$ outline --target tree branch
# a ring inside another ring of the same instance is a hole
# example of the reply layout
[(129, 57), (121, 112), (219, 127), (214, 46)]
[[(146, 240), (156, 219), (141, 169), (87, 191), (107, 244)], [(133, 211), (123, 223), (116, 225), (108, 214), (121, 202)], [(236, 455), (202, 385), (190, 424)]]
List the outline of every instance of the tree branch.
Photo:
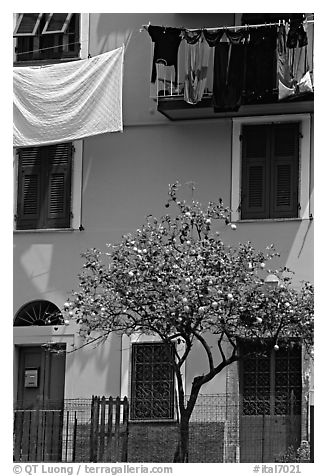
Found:
[(202, 336), (198, 333), (194, 331), (193, 330), (194, 335), (199, 341), (202, 345), (205, 350), (206, 353), (208, 358), (210, 372), (212, 372), (214, 369), (214, 365), (213, 360), (212, 353), (208, 344)]
[(223, 339), (224, 333), (225, 332), (222, 332), (218, 340), (218, 346), (223, 362), (226, 362), (226, 357), (221, 344)]

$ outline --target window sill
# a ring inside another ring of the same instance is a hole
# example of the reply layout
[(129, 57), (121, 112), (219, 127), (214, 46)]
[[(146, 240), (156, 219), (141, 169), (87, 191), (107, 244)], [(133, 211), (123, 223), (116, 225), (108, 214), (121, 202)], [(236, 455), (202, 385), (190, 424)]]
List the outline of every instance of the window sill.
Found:
[(28, 67), (35, 66), (44, 66), (48, 65), (64, 63), (68, 62), (81, 60), (81, 56), (73, 56), (71, 57), (60, 58), (38, 59), (23, 60), (19, 61), (15, 60), (13, 63), (14, 68), (15, 67), (28, 66)]
[(130, 418), (128, 423), (135, 424), (142, 423), (140, 424), (147, 423), (147, 424), (151, 423), (159, 425), (160, 424), (174, 424), (178, 423), (177, 419), (169, 419), (171, 420), (161, 419), (163, 420), (157, 419), (134, 419)]
[(57, 228), (53, 229), (31, 229), (13, 230), (14, 235), (15, 234), (28, 233), (44, 233), (63, 232), (69, 232), (80, 231), (80, 230), (73, 228)]
[(306, 220), (311, 221), (314, 219), (309, 217), (307, 218), (301, 218), (297, 217), (295, 218), (276, 218), (258, 219), (260, 218), (252, 219), (239, 219), (232, 222), (235, 223), (239, 223), (237, 224), (246, 223), (260, 223), (281, 222), (300, 222)]

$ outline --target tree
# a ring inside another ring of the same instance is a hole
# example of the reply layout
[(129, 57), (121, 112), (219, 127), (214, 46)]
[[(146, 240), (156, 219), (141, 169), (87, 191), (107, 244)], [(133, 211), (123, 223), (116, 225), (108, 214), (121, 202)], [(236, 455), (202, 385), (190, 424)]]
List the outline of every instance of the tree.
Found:
[[(264, 279), (270, 271), (265, 267), (268, 261), (278, 256), (272, 244), (264, 252), (256, 250), (249, 242), (233, 246), (223, 243), (218, 227), (222, 225), (236, 230), (236, 226), (229, 222), (230, 213), (220, 200), (216, 203), (210, 201), (205, 209), (195, 199), (188, 203), (178, 199), (180, 183), (169, 186), (169, 197), (166, 207), (175, 206), (175, 211), (158, 219), (150, 215), (143, 226), (134, 233), (123, 236), (121, 242), (115, 245), (108, 245), (109, 251), (104, 255), (94, 248), (83, 254), (85, 259), (84, 270), (79, 276), (80, 288), (66, 305), (69, 315), (76, 318), (80, 325), (80, 332), (88, 342), (105, 339), (113, 332), (149, 334), (160, 338), (163, 343), (173, 349), (172, 364), (177, 384), (179, 419), (179, 439), (174, 458), (174, 462), (186, 462), (188, 457), (189, 421), (201, 388), (227, 366), (244, 357), (239, 350), (239, 340), (259, 343), (267, 349), (273, 348), (278, 351), (278, 342), (290, 342), (296, 337), (308, 347), (312, 346), (313, 332), (313, 286), (304, 282), (299, 290), (291, 286), (291, 271), (285, 268), (274, 271), (280, 282), (279, 286), (267, 290), (264, 284)], [(182, 366), (186, 361), (195, 342), (201, 345), (207, 357), (207, 371), (201, 375), (194, 375), (190, 395), (185, 399), (182, 375)], [(219, 357), (218, 361), (206, 337), (215, 334)], [(177, 350), (176, 342), (184, 344), (182, 350)], [(94, 331), (100, 332), (100, 336), (93, 337)]]

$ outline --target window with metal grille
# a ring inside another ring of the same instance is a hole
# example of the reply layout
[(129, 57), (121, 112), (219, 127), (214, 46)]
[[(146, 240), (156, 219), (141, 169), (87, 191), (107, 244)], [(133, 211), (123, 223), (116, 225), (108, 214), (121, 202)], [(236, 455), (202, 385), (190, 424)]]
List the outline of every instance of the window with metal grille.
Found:
[(78, 58), (80, 50), (80, 14), (76, 13), (19, 13), (13, 36), (17, 38), (16, 51), (16, 62), (47, 60), (58, 60), (68, 58)]
[(277, 123), (275, 124), (266, 124), (244, 125), (242, 131), (242, 166), (241, 219), (289, 218), (298, 216), (299, 159), (299, 123)]
[(301, 408), (302, 382), (301, 371), (302, 367), (301, 362), (301, 347), (296, 342), (287, 348), (281, 346), (279, 350), (266, 351), (258, 346), (251, 344), (242, 345), (242, 352), (254, 352), (242, 360), (241, 367), (241, 375), (240, 384), (242, 399), (242, 411), (243, 415), (280, 415), (301, 414)]
[(133, 419), (138, 420), (169, 420), (174, 418), (174, 376), (172, 362), (174, 357), (173, 348), (161, 343), (138, 343), (132, 345), (131, 404), (131, 414)]
[(66, 143), (47, 146), (22, 148), (18, 150), (18, 177), (16, 229), (38, 229), (69, 228), (71, 217), (71, 182), (72, 156), (73, 148), (72, 143)]

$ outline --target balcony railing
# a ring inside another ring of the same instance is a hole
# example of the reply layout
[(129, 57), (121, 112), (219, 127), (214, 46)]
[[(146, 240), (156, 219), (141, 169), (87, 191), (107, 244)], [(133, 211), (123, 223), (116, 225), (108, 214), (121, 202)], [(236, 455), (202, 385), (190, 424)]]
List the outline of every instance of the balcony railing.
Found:
[[(215, 116), (212, 106), (213, 102), (214, 80), (214, 47), (209, 49), (208, 67), (205, 73), (206, 78), (202, 97), (196, 104), (189, 101), (185, 92), (185, 80), (188, 74), (187, 50), (188, 46), (184, 39), (180, 44), (178, 52), (178, 65), (176, 77), (174, 67), (161, 64), (156, 64), (156, 82), (150, 86), (150, 97), (157, 101), (158, 111), (162, 113), (171, 119), (191, 118), (209, 114), (208, 109), (211, 108), (210, 115)], [(277, 66), (277, 50), (273, 51), (272, 63), (274, 64), (271, 81), (272, 87), (261, 97), (256, 96), (251, 94), (248, 89), (248, 84), (253, 76), (251, 73), (248, 60), (245, 60), (245, 72), (246, 83), (242, 93), (242, 97), (241, 102), (242, 106), (252, 106), (272, 104), (281, 104), (308, 101), (313, 101), (313, 87), (311, 93), (307, 91), (299, 94), (297, 93), (286, 98), (281, 98), (278, 91)], [(305, 48), (296, 48), (294, 54), (295, 62), (299, 56), (302, 62), (304, 57), (310, 73), (310, 78), (313, 85), (313, 23), (308, 23), (306, 28), (308, 43)], [(233, 110), (230, 114), (228, 111), (222, 111), (222, 115), (234, 115)], [(224, 42), (224, 36), (221, 41)], [(219, 114), (220, 111), (214, 111)], [(176, 112), (178, 109), (180, 113)]]

